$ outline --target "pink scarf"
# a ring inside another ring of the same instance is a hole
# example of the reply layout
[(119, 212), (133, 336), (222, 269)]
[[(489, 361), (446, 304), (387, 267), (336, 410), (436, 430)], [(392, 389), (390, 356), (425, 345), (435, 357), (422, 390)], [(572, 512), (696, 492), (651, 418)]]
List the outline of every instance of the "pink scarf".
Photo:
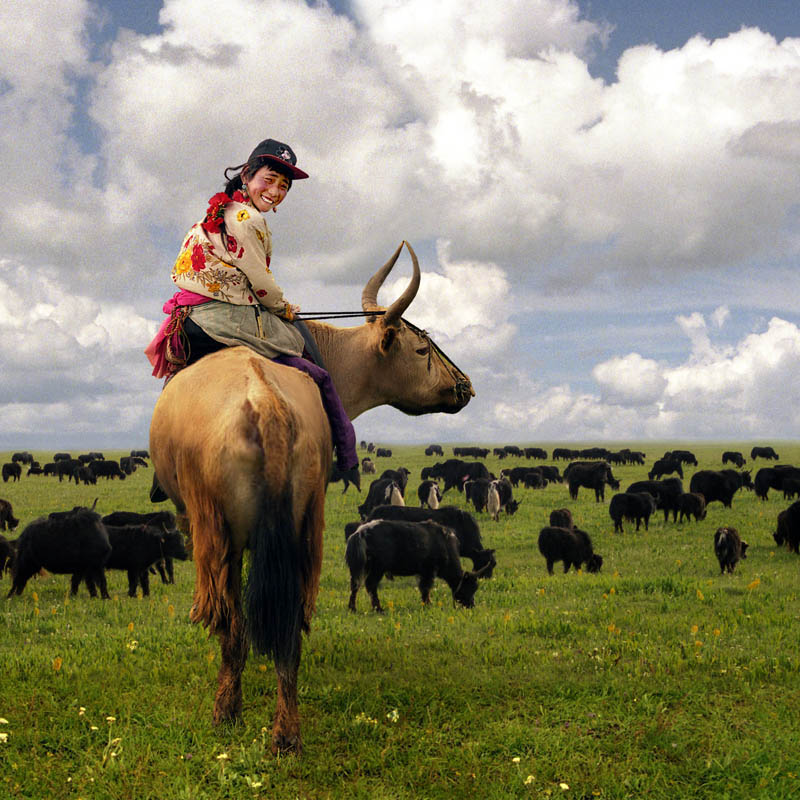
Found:
[(179, 290), (163, 304), (163, 312), (168, 315), (167, 319), (163, 322), (154, 338), (144, 351), (151, 364), (154, 368), (152, 374), (158, 378), (167, 377), (177, 372), (180, 366), (167, 358), (167, 350), (168, 344), (172, 355), (180, 359), (185, 357), (181, 337), (182, 326), (185, 315), (181, 308), (203, 304), (213, 299), (187, 290)]

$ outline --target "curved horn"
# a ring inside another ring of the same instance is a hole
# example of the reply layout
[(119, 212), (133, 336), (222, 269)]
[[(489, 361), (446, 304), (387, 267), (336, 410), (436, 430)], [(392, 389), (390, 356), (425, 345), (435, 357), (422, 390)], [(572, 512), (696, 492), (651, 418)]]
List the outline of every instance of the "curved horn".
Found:
[(402, 249), (404, 242), (401, 242), (398, 248), (385, 264), (369, 279), (362, 293), (362, 311), (367, 312), (382, 310), (382, 307), (377, 304), (377, 294), (384, 281), (396, 262)]
[(397, 322), (415, 297), (420, 284), (420, 271), (418, 259), (411, 245), (406, 241), (404, 243), (407, 248), (412, 261), (413, 272), (411, 280), (408, 286), (401, 296), (389, 307), (384, 316), (385, 325)]

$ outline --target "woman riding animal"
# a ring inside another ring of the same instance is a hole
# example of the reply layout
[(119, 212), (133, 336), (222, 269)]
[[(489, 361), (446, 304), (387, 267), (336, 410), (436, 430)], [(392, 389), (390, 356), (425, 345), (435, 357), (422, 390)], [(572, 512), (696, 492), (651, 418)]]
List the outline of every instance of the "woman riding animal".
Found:
[[(272, 244), (271, 233), (262, 214), (276, 212), (295, 180), (308, 178), (308, 174), (296, 166), (297, 158), (289, 145), (268, 138), (257, 145), (244, 164), (225, 169), (226, 188), (209, 199), (205, 217), (193, 226), (185, 237), (170, 277), (179, 290), (163, 307), (169, 316), (145, 352), (153, 365), (155, 377), (169, 377), (205, 355), (228, 346), (243, 345), (276, 362), (299, 369), (312, 377), (319, 388), (331, 428), (339, 471), (359, 488), (360, 480), (354, 430), (327, 371), (304, 357), (304, 338), (293, 322), (300, 308), (287, 301), (271, 270)], [(155, 481), (151, 500), (163, 500), (167, 498)]]

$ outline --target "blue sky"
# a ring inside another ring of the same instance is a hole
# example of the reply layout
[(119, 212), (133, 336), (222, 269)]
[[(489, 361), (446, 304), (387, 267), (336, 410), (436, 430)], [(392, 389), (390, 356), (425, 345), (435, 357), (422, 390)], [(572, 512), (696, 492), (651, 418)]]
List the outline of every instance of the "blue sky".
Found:
[[(6, 4), (0, 12), (0, 111), (5, 122), (0, 147), (9, 185), (35, 186), (33, 194), (13, 196), (0, 211), (0, 334), (3, 338), (0, 447), (143, 445), (158, 386), (141, 352), (159, 322), (178, 243), (219, 185), (222, 170), (267, 135), (291, 142), (310, 175), (269, 222), (274, 234), (276, 274), (288, 298), (304, 307), (355, 308), (364, 281), (404, 237), (413, 242), (423, 264), (423, 287), (407, 316), (427, 328), (473, 379), (478, 397), (457, 417), (406, 418), (390, 408), (368, 412), (355, 422), (358, 437), (389, 441), (435, 440), (538, 441), (669, 438), (796, 438), (800, 414), (770, 387), (792, 397), (800, 371), (797, 258), (800, 230), (800, 12), (793, 2), (650, 3), (505, 0), (497, 1), (352, 0), (330, 6), (279, 0), (230, 0), (223, 16), (210, 0), (126, 3), (46, 0), (38, 5)], [(406, 284), (408, 264), (386, 288), (387, 301)], [(26, 46), (47, 27), (49, 48)]]

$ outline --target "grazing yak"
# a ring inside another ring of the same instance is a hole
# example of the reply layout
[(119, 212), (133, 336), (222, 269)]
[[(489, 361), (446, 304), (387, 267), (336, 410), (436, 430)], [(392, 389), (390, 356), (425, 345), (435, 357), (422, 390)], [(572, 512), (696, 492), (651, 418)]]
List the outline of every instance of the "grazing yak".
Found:
[(656, 481), (636, 481), (625, 490), (627, 493), (646, 492), (650, 493), (656, 500), (656, 508), (664, 511), (664, 521), (667, 522), (671, 512), (673, 517), (673, 522), (677, 522), (679, 497), (683, 494), (683, 485), (680, 479), (672, 477)]
[(362, 520), (365, 520), (371, 511), (378, 506), (386, 504), (399, 505), (404, 505), (404, 500), (398, 484), (392, 478), (377, 478), (371, 482), (364, 503), (358, 506), (358, 511)]
[(755, 460), (757, 458), (761, 458), (769, 460), (779, 460), (779, 457), (775, 450), (770, 446), (754, 446), (751, 450), (751, 460)]
[(714, 535), (714, 550), (720, 566), (721, 574), (727, 572), (731, 575), (740, 559), (746, 558), (746, 551), (748, 547), (748, 543), (742, 540), (737, 530), (732, 527), (719, 527)]
[(741, 452), (737, 451), (724, 451), (722, 454), (722, 464), (731, 463), (741, 469), (746, 462), (746, 460)]
[(106, 569), (126, 570), (128, 579), (128, 595), (136, 598), (138, 586), (141, 586), (143, 597), (149, 596), (149, 568), (164, 559), (173, 559), (186, 560), (188, 556), (183, 540), (183, 535), (179, 531), (154, 528), (147, 524), (129, 524), (118, 526), (105, 524), (111, 546), (111, 553), (105, 565)]
[(662, 458), (655, 461), (648, 475), (649, 480), (657, 480), (668, 474), (677, 473), (682, 480), (683, 476), (682, 462), (678, 459), (674, 457)]
[(104, 477), (108, 479), (113, 479), (119, 477), (121, 481), (126, 479), (126, 475), (120, 467), (119, 463), (115, 460), (95, 459), (89, 463), (89, 468), (96, 477)]
[(453, 458), (442, 462), (438, 462), (432, 466), (423, 468), (421, 472), (421, 479), (441, 479), (444, 483), (442, 494), (455, 487), (459, 492), (463, 492), (463, 485), (466, 480), (482, 478), (491, 479), (491, 475), (487, 467), (482, 462), (466, 462), (460, 459)]
[(16, 462), (11, 462), (2, 465), (2, 479), (4, 483), (11, 479), (12, 481), (20, 481), (22, 469), (20, 463)]
[(343, 481), (344, 487), (342, 493), (345, 494), (350, 484), (354, 485), (359, 492), (361, 491), (360, 486), (360, 476), (358, 471), (354, 471), (356, 475), (351, 475), (349, 470), (342, 470), (334, 463), (331, 467), (331, 471), (328, 482), (329, 484)]
[(397, 469), (385, 469), (379, 478), (389, 478), (395, 481), (399, 488), (402, 496), (405, 500), (405, 490), (407, 486), (410, 470), (404, 467), (401, 467)]
[(519, 507), (520, 501), (514, 500), (512, 487), (509, 481), (504, 478), (499, 478), (491, 481), (487, 498), (487, 510), (494, 521), (498, 521), (500, 511), (504, 510), (508, 516), (515, 514)]
[(430, 456), (434, 455), (443, 456), (444, 454), (443, 448), (439, 445), (435, 444), (431, 444), (425, 448), (425, 455)]
[[(101, 521), (108, 526), (147, 525), (157, 533), (176, 531), (176, 522), (175, 515), (166, 509), (160, 511), (143, 513), (127, 511), (115, 511), (103, 516)], [(170, 556), (166, 556), (155, 563), (155, 568), (159, 574), (164, 584), (174, 584), (174, 568), (173, 561)]]
[(584, 563), (588, 572), (596, 573), (600, 571), (603, 561), (602, 556), (593, 552), (591, 540), (588, 533), (576, 528), (569, 529), (548, 526), (541, 529), (538, 539), (538, 546), (540, 553), (545, 557), (547, 572), (552, 576), (554, 562), (563, 561), (565, 574), (573, 565), (577, 571)]
[(773, 536), (776, 543), (780, 546), (785, 546), (794, 553), (800, 553), (800, 502), (795, 502), (778, 514), (777, 523), (777, 529)]
[(760, 468), (757, 473), (753, 482), (753, 486), (756, 496), (763, 500), (767, 500), (769, 489), (774, 489), (777, 491), (783, 491), (785, 496), (784, 484), (786, 480), (796, 480), (800, 479), (800, 469), (791, 465), (774, 465), (776, 466)]
[[(209, 354), (173, 376), (158, 398), (151, 421), (149, 450), (158, 481), (189, 526), (197, 575), (191, 617), (219, 637), (222, 655), (213, 715), (215, 724), (240, 718), (242, 709), (241, 679), (251, 642), (256, 652), (268, 654), (275, 662), (278, 690), (272, 737), (273, 752), (301, 751), (297, 687), (302, 632), (309, 630), (318, 595), (322, 558), (325, 494), (332, 456), (330, 428), (316, 384), (301, 371), (268, 360), (245, 347), (231, 347)], [(343, 328), (317, 321), (306, 322), (350, 419), (384, 403), (410, 415), (460, 411), (475, 394), (468, 377), (445, 356), (427, 334), (401, 318), (417, 293), (421, 274), (416, 256), (409, 246), (414, 273), (408, 288), (388, 309), (378, 306), (377, 293), (400, 255), (401, 245), (387, 263), (369, 280), (362, 294), (362, 307), (368, 316), (364, 325)], [(245, 548), (252, 551), (246, 596), (242, 590), (242, 561)], [(202, 396), (203, 414), (197, 415), (197, 398)]]
[(579, 487), (594, 489), (596, 502), (604, 500), (606, 483), (613, 489), (619, 489), (619, 483), (613, 475), (610, 464), (604, 461), (598, 462), (573, 462), (565, 469), (563, 477), (568, 483), (570, 496), (574, 501), (578, 496)]
[(466, 502), (471, 502), (477, 512), (482, 512), (487, 509), (492, 481), (488, 478), (475, 478), (477, 479), (466, 480), (463, 485), (463, 490)]
[(351, 574), (351, 592), (348, 606), (351, 611), (356, 611), (356, 598), (360, 585), (364, 584), (376, 612), (383, 613), (377, 593), (377, 587), (384, 574), (419, 577), (418, 584), (423, 604), (430, 603), (430, 591), (437, 576), (446, 581), (450, 587), (454, 601), (468, 608), (473, 608), (479, 577), (478, 573), (464, 571), (461, 564), (457, 537), (452, 530), (430, 520), (416, 522), (376, 519), (361, 524), (347, 540), (345, 559)]
[(681, 494), (678, 499), (679, 522), (683, 522), (685, 518), (690, 521), (692, 516), (698, 521), (705, 519), (707, 512), (707, 506), (705, 498), (702, 493), (696, 493), (691, 492)]
[(19, 519), (14, 518), (12, 504), (8, 501), (0, 498), (0, 530), (4, 530), (8, 529), (10, 531), (16, 529), (19, 523)]
[(644, 521), (645, 529), (649, 530), (649, 518), (656, 510), (656, 500), (650, 493), (646, 492), (619, 493), (612, 496), (609, 507), (609, 514), (614, 524), (614, 532), (625, 533), (622, 524), (623, 519), (636, 523), (636, 531), (640, 530), (640, 523)]
[(423, 480), (419, 486), (417, 492), (421, 507), (427, 506), (431, 509), (435, 509), (439, 508), (442, 499), (442, 495), (437, 482), (432, 480)]
[(665, 452), (663, 458), (668, 459), (675, 459), (682, 463), (694, 466), (698, 466), (698, 462), (696, 456), (691, 451), (685, 450), (674, 450)]
[(361, 472), (364, 474), (376, 474), (376, 466), (372, 459), (368, 457), (364, 457), (361, 462)]
[(702, 494), (707, 504), (716, 501), (722, 502), (724, 507), (731, 507), (733, 497), (740, 488), (754, 488), (751, 480), (749, 471), (738, 472), (731, 469), (717, 471), (711, 470), (700, 470), (693, 475), (690, 481), (690, 492)]
[[(468, 512), (453, 506), (444, 506), (433, 510), (414, 507), (385, 505), (374, 509), (367, 520), (386, 519), (419, 522), (417, 521), (432, 520), (454, 531), (458, 540), (460, 555), (472, 561), (474, 571), (487, 579), (492, 576), (493, 570), (496, 565), (495, 550), (484, 548), (479, 527), (474, 517)], [(357, 528), (360, 523), (348, 523), (345, 528), (345, 540)]]
[(107, 589), (104, 567), (111, 553), (111, 547), (108, 534), (99, 514), (87, 508), (77, 507), (67, 512), (57, 512), (33, 521), (23, 530), (17, 541), (17, 553), (12, 570), (12, 584), (8, 596), (21, 594), (28, 580), (43, 568), (54, 574), (72, 574), (71, 593), (76, 594), (81, 581), (85, 580), (91, 597), (97, 597), (96, 585), (100, 588), (101, 596), (106, 600), (109, 596)]

